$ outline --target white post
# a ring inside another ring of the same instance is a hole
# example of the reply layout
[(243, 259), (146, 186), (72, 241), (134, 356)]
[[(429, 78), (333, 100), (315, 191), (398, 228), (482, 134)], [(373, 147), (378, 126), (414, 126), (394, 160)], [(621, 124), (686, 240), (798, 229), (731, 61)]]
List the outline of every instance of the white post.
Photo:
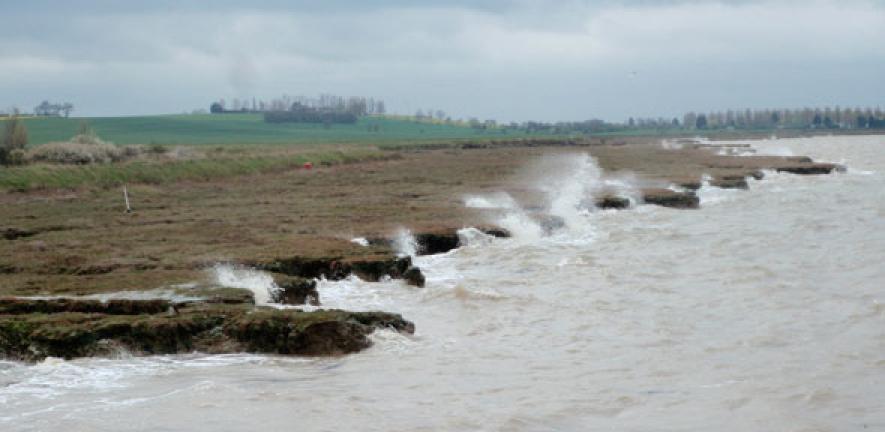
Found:
[(126, 209), (126, 213), (131, 213), (132, 211), (129, 200), (128, 193), (126, 186), (124, 184), (123, 192)]

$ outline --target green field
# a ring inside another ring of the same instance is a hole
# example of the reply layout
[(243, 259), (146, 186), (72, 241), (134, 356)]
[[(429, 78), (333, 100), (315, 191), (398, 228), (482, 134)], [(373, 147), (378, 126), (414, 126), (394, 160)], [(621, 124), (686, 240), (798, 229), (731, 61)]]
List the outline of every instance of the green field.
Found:
[(273, 124), (265, 123), (261, 114), (234, 114), (210, 115), (176, 115), (128, 117), (70, 118), (29, 118), (25, 120), (28, 131), (30, 145), (37, 145), (49, 142), (68, 140), (76, 133), (81, 122), (88, 121), (99, 137), (116, 144), (191, 144), (202, 145), (225, 144), (297, 144), (320, 143), (355, 143), (370, 142), (378, 144), (408, 140), (437, 140), (490, 138), (521, 136), (526, 134), (504, 129), (477, 130), (460, 124), (435, 124), (391, 117), (363, 117), (355, 125), (335, 124), (328, 128), (320, 124)]
[(120, 145), (147, 144), (161, 144), (167, 149), (172, 146), (195, 146), (186, 156), (147, 155), (123, 162), (105, 164), (69, 165), (34, 163), (21, 166), (0, 167), (0, 190), (23, 191), (42, 189), (92, 187), (107, 188), (131, 183), (158, 184), (187, 180), (207, 180), (240, 175), (273, 172), (295, 168), (308, 161), (321, 164), (336, 164), (395, 157), (395, 153), (382, 150), (405, 146), (444, 143), (537, 137), (521, 131), (503, 128), (477, 129), (461, 123), (435, 123), (403, 117), (363, 117), (355, 124), (334, 124), (327, 128), (321, 124), (291, 123), (265, 123), (261, 114), (224, 114), (220, 115), (175, 115), (128, 117), (64, 118), (35, 117), (24, 118), (31, 147), (47, 143), (68, 141), (77, 133), (82, 123), (87, 122), (101, 140)]

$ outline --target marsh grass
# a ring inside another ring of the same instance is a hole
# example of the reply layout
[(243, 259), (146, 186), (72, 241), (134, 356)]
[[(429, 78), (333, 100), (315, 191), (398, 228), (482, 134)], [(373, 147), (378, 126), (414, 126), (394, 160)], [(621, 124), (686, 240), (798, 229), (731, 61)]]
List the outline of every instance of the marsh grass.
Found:
[(64, 165), (41, 163), (0, 169), (0, 190), (25, 191), (45, 189), (73, 189), (86, 187), (109, 188), (131, 183), (152, 184), (162, 184), (180, 181), (201, 181), (234, 176), (273, 172), (302, 167), (305, 162), (326, 166), (365, 161), (396, 158), (398, 154), (370, 149), (334, 150), (297, 154), (273, 154), (265, 155), (255, 152), (246, 152), (242, 154), (218, 154), (205, 157), (179, 160), (159, 157), (133, 160), (128, 162), (78, 165)]

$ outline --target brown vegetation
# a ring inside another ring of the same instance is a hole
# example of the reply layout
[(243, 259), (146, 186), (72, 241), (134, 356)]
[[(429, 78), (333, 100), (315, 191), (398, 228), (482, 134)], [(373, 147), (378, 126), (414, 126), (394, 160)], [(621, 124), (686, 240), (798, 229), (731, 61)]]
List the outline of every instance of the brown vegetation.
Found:
[[(703, 149), (668, 150), (639, 142), (625, 145), (593, 145), (586, 147), (531, 147), (421, 150), (404, 151), (399, 159), (332, 167), (227, 178), (204, 182), (182, 182), (157, 186), (131, 185), (128, 190), (136, 213), (125, 214), (120, 190), (90, 190), (0, 194), (0, 228), (10, 240), (0, 240), (0, 294), (74, 293), (80, 294), (127, 289), (147, 289), (206, 279), (204, 268), (216, 262), (243, 262), (269, 268), (298, 260), (324, 260), (342, 267), (317, 270), (326, 275), (340, 275), (353, 269), (375, 279), (379, 273), (373, 266), (399, 267), (389, 245), (375, 243), (367, 248), (348, 241), (353, 237), (389, 237), (402, 226), (424, 236), (472, 225), (488, 225), (483, 212), (463, 207), (462, 198), (467, 194), (507, 190), (517, 197), (530, 195), (516, 175), (524, 165), (546, 153), (589, 151), (609, 173), (625, 171), (635, 173), (644, 185), (646, 200), (653, 202), (669, 183), (697, 188), (704, 173), (721, 182), (737, 182), (766, 168), (802, 172), (826, 172), (836, 167), (793, 158), (720, 156)], [(426, 246), (443, 252), (452, 246), (453, 238), (434, 237)], [(304, 273), (295, 275), (309, 277), (317, 275)]]

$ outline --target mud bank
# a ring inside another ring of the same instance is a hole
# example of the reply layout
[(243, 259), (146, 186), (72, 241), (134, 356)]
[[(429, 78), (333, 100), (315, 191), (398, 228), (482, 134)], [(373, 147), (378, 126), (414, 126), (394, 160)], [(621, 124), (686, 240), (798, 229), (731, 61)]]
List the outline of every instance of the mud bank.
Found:
[(0, 300), (0, 352), (5, 358), (33, 362), (50, 356), (68, 359), (87, 356), (112, 356), (123, 352), (138, 355), (185, 353), (195, 351), (210, 353), (229, 353), (244, 352), (314, 356), (342, 355), (359, 351), (372, 345), (368, 337), (376, 328), (388, 328), (407, 333), (414, 333), (414, 325), (397, 314), (378, 312), (350, 312), (338, 310), (321, 310), (308, 312), (296, 310), (280, 310), (246, 304), (234, 305), (199, 303), (175, 303), (159, 300), (121, 300), (104, 303), (84, 300), (54, 300), (7, 298)]

